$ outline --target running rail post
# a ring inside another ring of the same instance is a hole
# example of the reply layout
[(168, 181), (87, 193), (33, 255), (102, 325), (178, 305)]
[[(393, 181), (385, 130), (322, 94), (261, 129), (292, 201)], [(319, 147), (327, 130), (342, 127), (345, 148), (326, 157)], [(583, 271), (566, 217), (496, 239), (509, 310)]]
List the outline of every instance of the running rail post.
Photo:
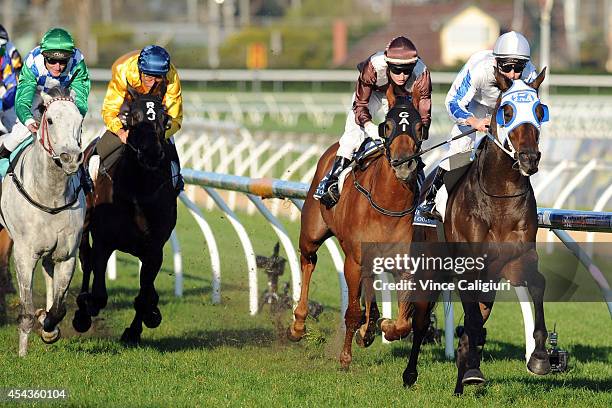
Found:
[(281, 242), (288, 258), (288, 260), (292, 277), (292, 292), (294, 304), (299, 300), (301, 287), (301, 281), (300, 266), (297, 258), (295, 249), (286, 230), (276, 217), (267, 208), (259, 197), (248, 193), (247, 196), (260, 212), (268, 221)]
[(444, 310), (445, 320), (445, 355), (447, 359), (454, 359), (455, 355), (454, 342), (454, 312), (453, 305), (451, 299), (451, 292), (448, 290), (443, 290), (442, 293)]
[(219, 304), (221, 301), (220, 289), (221, 291), (221, 277), (220, 258), (217, 244), (212, 230), (203, 215), (201, 211), (188, 197), (184, 192), (180, 192), (179, 198), (187, 208), (198, 224), (207, 244), (211, 261), (212, 275), (212, 300), (213, 304)]
[(205, 190), (223, 212), (227, 214), (228, 219), (238, 235), (242, 245), (245, 254), (248, 270), (249, 292), (249, 306), (250, 314), (253, 315), (257, 314), (258, 310), (258, 299), (257, 270), (255, 254), (250, 240), (246, 231), (232, 210), (227, 205), (218, 193), (212, 188), (208, 187), (204, 187)]
[(592, 276), (601, 289), (604, 299), (607, 304), (611, 318), (612, 318), (612, 291), (609, 284), (599, 268), (594, 264), (591, 258), (566, 231), (555, 229), (551, 230), (580, 261)]
[(182, 260), (180, 246), (177, 234), (174, 228), (171, 233), (170, 240), (173, 252), (173, 259), (175, 275), (175, 297), (182, 297), (183, 293), (183, 277)]

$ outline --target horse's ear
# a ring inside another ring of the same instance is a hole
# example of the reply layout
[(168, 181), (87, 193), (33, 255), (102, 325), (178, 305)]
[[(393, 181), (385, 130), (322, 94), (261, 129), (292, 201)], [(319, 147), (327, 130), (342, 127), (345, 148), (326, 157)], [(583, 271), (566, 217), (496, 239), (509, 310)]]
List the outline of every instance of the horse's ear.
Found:
[(50, 95), (43, 91), (42, 90), (40, 94), (42, 99), (44, 105), (46, 105), (53, 99)]
[(131, 100), (135, 100), (138, 98), (139, 94), (134, 87), (131, 86), (129, 82), (128, 83), (126, 79), (127, 87), (127, 92), (130, 97)]
[(497, 67), (494, 67), (494, 74), (498, 88), (503, 92), (507, 91), (512, 85), (512, 81), (501, 73)]
[(545, 78), (546, 74), (547, 67), (544, 67), (540, 73), (533, 82), (532, 81), (529, 85), (533, 88), (537, 90), (538, 90), (541, 84)]

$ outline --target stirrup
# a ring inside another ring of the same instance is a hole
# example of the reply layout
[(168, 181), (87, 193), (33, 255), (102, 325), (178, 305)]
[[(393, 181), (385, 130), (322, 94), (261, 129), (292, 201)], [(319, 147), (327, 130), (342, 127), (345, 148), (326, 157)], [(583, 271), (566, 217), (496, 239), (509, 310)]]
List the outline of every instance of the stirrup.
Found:
[(338, 188), (338, 181), (336, 181), (331, 184), (327, 190), (318, 200), (325, 205), (329, 209), (336, 205), (339, 200), (340, 196)]
[(418, 208), (418, 210), (422, 216), (426, 217), (424, 218), (435, 219), (441, 221), (442, 221), (442, 219), (441, 215), (435, 207), (435, 201), (426, 201), (421, 204)]

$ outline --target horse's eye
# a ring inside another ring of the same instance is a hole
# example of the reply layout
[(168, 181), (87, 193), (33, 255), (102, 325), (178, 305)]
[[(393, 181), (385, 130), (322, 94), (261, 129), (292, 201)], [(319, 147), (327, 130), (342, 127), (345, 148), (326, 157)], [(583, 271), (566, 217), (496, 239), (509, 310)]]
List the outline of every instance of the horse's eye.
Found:
[(47, 124), (49, 125), (53, 125), (53, 122), (51, 118), (47, 118), (46, 121), (47, 119)]

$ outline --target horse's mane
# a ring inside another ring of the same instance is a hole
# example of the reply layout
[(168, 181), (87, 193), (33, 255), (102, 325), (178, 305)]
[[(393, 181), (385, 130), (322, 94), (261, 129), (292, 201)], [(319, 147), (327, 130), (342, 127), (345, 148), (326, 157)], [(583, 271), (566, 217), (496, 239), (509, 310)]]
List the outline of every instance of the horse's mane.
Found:
[(68, 98), (71, 97), (70, 93), (70, 89), (71, 88), (67, 87), (66, 88), (58, 86), (58, 87), (51, 88), (47, 93), (47, 94), (53, 98), (64, 97)]

